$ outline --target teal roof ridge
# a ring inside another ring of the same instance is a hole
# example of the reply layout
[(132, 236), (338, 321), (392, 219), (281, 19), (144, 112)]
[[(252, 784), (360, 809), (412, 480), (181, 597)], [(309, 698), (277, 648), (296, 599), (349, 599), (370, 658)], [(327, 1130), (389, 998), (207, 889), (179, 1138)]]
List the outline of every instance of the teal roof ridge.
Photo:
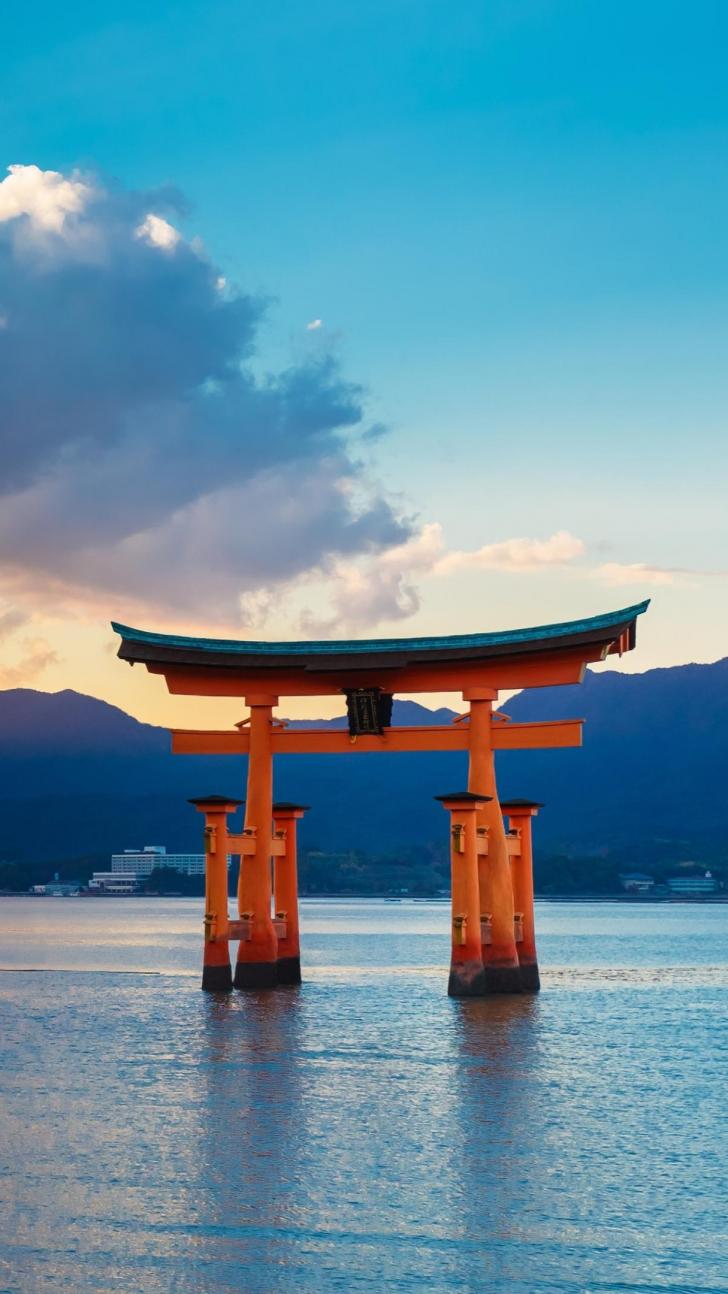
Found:
[(632, 606), (589, 618), (512, 630), (445, 636), (348, 640), (324, 640), (283, 642), (206, 638), (158, 633), (111, 622), (112, 629), (126, 641), (172, 648), (193, 649), (197, 651), (225, 652), (243, 655), (340, 655), (350, 653), (428, 650), (487, 647), (539, 640), (553, 639), (629, 623), (648, 609), (650, 598)]

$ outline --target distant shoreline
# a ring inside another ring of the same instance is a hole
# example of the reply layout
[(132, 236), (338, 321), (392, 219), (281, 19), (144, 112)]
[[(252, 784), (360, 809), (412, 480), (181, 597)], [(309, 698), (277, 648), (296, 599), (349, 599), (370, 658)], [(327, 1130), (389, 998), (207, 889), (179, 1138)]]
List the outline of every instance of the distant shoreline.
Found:
[[(728, 905), (728, 893), (708, 895), (629, 895), (625, 894), (535, 895), (536, 902), (551, 903), (613, 903), (637, 905), (657, 904)], [(396, 902), (435, 903), (450, 903), (450, 895), (419, 895), (382, 893), (378, 894), (359, 894), (330, 892), (323, 894), (302, 893), (299, 897), (303, 900), (362, 900)], [(0, 891), (0, 898), (23, 899), (59, 899), (78, 898), (91, 899), (95, 902), (104, 900), (115, 901), (122, 899), (193, 899), (202, 903), (203, 896), (185, 895), (179, 893), (163, 894), (157, 893), (120, 895), (106, 894), (48, 895), (7, 891)]]

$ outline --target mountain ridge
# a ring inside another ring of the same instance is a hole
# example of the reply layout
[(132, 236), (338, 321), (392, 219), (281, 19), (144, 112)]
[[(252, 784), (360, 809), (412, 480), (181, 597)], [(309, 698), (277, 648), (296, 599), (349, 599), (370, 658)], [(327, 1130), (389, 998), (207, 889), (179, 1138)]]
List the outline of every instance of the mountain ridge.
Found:
[[(664, 667), (639, 674), (587, 671), (583, 684), (520, 692), (503, 707), (514, 720), (585, 717), (585, 736), (582, 750), (501, 752), (497, 760), (501, 796), (525, 795), (546, 803), (536, 827), (537, 848), (596, 855), (634, 847), (635, 861), (662, 841), (673, 842), (676, 852), (700, 851), (706, 841), (728, 839), (728, 805), (722, 784), (728, 760), (728, 657), (713, 663)], [(245, 762), (242, 757), (172, 757), (167, 729), (137, 720), (118, 707), (70, 689), (50, 694), (27, 688), (0, 691), (0, 857), (36, 859), (106, 853), (159, 839), (171, 849), (193, 849), (199, 840), (199, 818), (186, 802), (188, 797), (212, 790), (239, 796), (244, 794)], [(330, 756), (280, 756), (276, 761), (276, 795), (312, 804), (302, 828), (302, 845), (325, 850), (358, 849), (380, 853), (444, 840), (444, 816), (432, 797), (467, 774), (464, 754), (357, 754), (346, 760)], [(412, 701), (395, 701), (395, 724), (448, 722), (455, 712), (444, 708), (433, 711)], [(344, 715), (333, 719), (294, 721), (294, 727), (345, 726)]]

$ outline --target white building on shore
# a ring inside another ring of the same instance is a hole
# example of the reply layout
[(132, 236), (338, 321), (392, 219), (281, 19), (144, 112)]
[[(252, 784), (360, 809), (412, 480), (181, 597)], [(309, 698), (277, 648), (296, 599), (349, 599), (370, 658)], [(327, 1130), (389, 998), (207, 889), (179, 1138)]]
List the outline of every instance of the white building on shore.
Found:
[(168, 854), (165, 846), (147, 845), (141, 850), (126, 850), (121, 853), (111, 854), (111, 872), (132, 874), (138, 877), (148, 876), (157, 868), (170, 868), (188, 876), (205, 874), (205, 853)]
[(628, 873), (623, 873), (619, 875), (619, 880), (624, 890), (629, 893), (648, 893), (654, 888), (655, 882), (653, 877), (645, 873), (633, 872)]
[[(90, 892), (119, 895), (131, 895), (140, 892), (140, 878), (149, 877), (153, 871), (160, 868), (170, 869), (187, 876), (205, 876), (206, 858), (204, 853), (168, 854), (165, 846), (149, 845), (140, 850), (126, 850), (111, 856), (111, 870), (94, 872), (88, 886)], [(228, 868), (232, 859), (228, 855)]]
[(135, 894), (138, 890), (138, 878), (134, 873), (128, 872), (113, 871), (111, 872), (94, 872), (88, 883), (89, 892), (102, 894), (125, 895)]
[(672, 894), (689, 896), (714, 893), (718, 891), (719, 885), (717, 880), (710, 871), (706, 871), (703, 876), (680, 876), (668, 878), (667, 884)]

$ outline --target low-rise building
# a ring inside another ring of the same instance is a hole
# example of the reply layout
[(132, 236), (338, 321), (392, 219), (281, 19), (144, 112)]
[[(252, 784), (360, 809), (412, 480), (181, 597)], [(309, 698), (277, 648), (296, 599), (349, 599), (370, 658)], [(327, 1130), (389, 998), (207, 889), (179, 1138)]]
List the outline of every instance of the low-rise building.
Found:
[(29, 892), (32, 894), (59, 897), (75, 896), (79, 895), (81, 882), (77, 881), (65, 882), (54, 881), (45, 883), (31, 885)]
[(647, 893), (653, 889), (655, 884), (654, 878), (648, 874), (636, 872), (632, 872), (619, 875), (619, 880), (624, 890), (631, 893)]
[(138, 877), (134, 872), (106, 871), (99, 871), (93, 873), (88, 885), (89, 892), (101, 894), (130, 895), (137, 893), (139, 889)]
[(706, 871), (704, 875), (682, 876), (667, 878), (667, 885), (671, 893), (688, 896), (715, 893), (719, 888), (718, 880), (712, 876), (711, 871)]

